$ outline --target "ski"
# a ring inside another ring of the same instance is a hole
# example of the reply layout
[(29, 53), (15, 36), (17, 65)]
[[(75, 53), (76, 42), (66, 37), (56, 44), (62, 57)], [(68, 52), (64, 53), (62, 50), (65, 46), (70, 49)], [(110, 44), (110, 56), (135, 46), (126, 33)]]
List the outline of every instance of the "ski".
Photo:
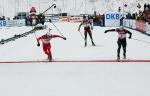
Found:
[(27, 61), (23, 61), (21, 60), (19, 61), (20, 60), (16, 61), (0, 61), (0, 64), (9, 63), (45, 63), (58, 62), (67, 62), (65, 63), (70, 62), (150, 62), (150, 60), (119, 60), (111, 59), (113, 60), (109, 59), (111, 60), (54, 60), (50, 61), (46, 60), (33, 60), (29, 61), (31, 60)]
[(18, 39), (22, 37), (25, 37), (30, 34), (34, 33), (35, 31), (40, 30), (46, 29), (46, 26), (44, 25), (40, 26), (36, 26), (31, 30), (22, 34), (15, 35), (12, 37), (5, 39), (1, 39), (0, 44), (1, 45), (11, 41), (16, 41), (14, 40)]

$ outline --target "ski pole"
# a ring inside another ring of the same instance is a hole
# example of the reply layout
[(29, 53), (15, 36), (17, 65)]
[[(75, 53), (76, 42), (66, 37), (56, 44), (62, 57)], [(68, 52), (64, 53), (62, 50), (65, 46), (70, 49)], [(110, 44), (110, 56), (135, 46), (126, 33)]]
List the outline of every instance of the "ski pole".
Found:
[[(34, 34), (36, 41), (37, 41), (37, 37), (35, 31)], [(37, 42), (37, 43), (38, 43), (39, 42)]]
[(35, 34), (36, 30), (34, 30), (35, 25), (34, 28), (32, 24), (32, 29), (34, 32), (33, 31), (34, 35), (34, 36), (38, 44), (36, 33)]
[(53, 5), (55, 9), (56, 8), (56, 4), (54, 4), (51, 6), (43, 12), (40, 14), (43, 14), (53, 7)]
[(150, 42), (145, 41), (134, 38), (131, 38), (131, 39), (142, 42), (149, 44), (150, 44)]
[(83, 36), (79, 30), (79, 32), (83, 40), (85, 41), (84, 37)]
[(55, 24), (51, 22), (51, 20), (49, 20), (51, 24), (52, 23), (53, 25), (60, 34), (64, 37), (63, 33), (59, 30)]

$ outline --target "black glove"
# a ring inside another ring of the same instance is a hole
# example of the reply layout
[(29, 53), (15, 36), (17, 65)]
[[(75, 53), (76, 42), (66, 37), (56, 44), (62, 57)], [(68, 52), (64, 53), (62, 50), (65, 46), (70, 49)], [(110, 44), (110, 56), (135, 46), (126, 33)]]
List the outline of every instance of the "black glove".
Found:
[(127, 37), (130, 39), (131, 39), (131, 36)]
[(40, 44), (39, 41), (37, 45), (39, 48)]
[(107, 33), (107, 31), (106, 31), (103, 33)]
[(66, 37), (63, 37), (64, 40), (66, 40)]

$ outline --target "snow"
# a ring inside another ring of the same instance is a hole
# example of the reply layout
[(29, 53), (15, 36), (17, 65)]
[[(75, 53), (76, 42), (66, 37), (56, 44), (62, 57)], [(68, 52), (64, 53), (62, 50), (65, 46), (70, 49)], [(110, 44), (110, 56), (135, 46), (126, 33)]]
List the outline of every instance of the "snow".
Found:
[[(149, 89), (150, 83), (149, 84), (150, 78), (149, 76), (150, 72), (150, 67), (149, 62), (140, 62), (142, 63), (134, 62), (117, 62), (112, 63), (88, 62), (84, 63), (78, 62), (79, 63), (67, 62), (69, 63), (61, 62), (48, 62), (46, 63), (23, 63), (9, 64), (11, 63), (0, 64), (0, 96), (63, 96), (146, 96), (150, 95)], [(53, 22), (59, 29), (68, 40), (64, 40), (59, 38), (55, 38), (51, 41), (52, 47), (53, 58), (57, 60), (103, 60), (116, 59), (117, 43), (117, 33), (111, 32), (106, 34), (103, 32), (107, 29), (112, 29), (109, 27), (94, 27), (93, 34), (94, 43), (98, 46), (92, 47), (91, 42), (88, 36), (88, 46), (84, 48), (84, 41), (77, 30), (80, 23)], [(40, 60), (44, 60), (47, 58), (42, 50), (42, 45), (39, 47), (36, 46), (36, 37), (40, 36), (48, 31), (44, 30), (42, 31), (37, 31), (36, 34), (31, 34), (27, 36), (5, 44), (0, 46), (0, 61)], [(127, 50), (127, 58), (132, 59), (146, 60), (150, 60), (150, 45), (142, 42), (131, 39), (127, 39), (128, 43)], [(32, 27), (11, 27), (9, 28), (4, 28), (0, 29), (0, 39), (4, 38), (8, 38), (17, 34), (23, 33), (28, 31), (32, 29)], [(150, 41), (149, 36), (140, 33), (134, 30), (129, 29), (133, 34), (133, 38), (135, 38), (146, 41)], [(52, 30), (52, 34), (60, 34), (54, 26), (50, 23), (46, 23)], [(80, 31), (83, 35), (83, 26)]]
[(150, 94), (149, 90), (150, 82), (149, 84), (150, 79), (149, 75), (150, 73), (150, 69), (149, 71), (150, 66), (149, 63), (121, 63), (123, 64), (111, 63), (104, 64), (102, 63), (52, 63), (46, 64), (40, 63), (38, 64), (1, 64), (0, 67), (0, 78), (1, 76), (0, 83), (0, 95), (3, 96), (61, 96), (111, 96), (146, 96)]
[[(116, 40), (117, 42), (117, 36), (118, 34), (114, 32), (109, 32), (111, 33), (104, 34), (105, 29), (111, 29), (108, 27), (94, 27), (93, 33), (93, 37), (94, 41), (97, 46), (93, 47), (89, 38), (88, 36), (88, 46), (84, 48), (84, 41), (80, 34), (77, 30), (79, 25), (79, 23), (68, 23), (70, 24), (63, 22), (65, 23), (54, 23), (52, 24), (48, 23), (47, 24), (51, 29), (52, 27), (52, 34), (60, 34), (58, 30), (54, 27), (56, 26), (60, 31), (67, 39), (66, 41), (62, 39), (58, 38), (56, 38), (52, 39), (51, 44), (52, 42), (52, 51), (54, 59), (65, 60), (86, 60), (107, 59), (116, 59), (117, 45)], [(24, 37), (20, 39), (18, 39), (14, 42), (8, 43), (5, 44), (0, 46), (1, 54), (0, 53), (1, 58), (0, 59), (1, 61), (6, 60), (4, 61), (15, 60), (44, 60), (46, 59), (45, 55), (42, 50), (42, 47), (37, 48), (36, 44), (37, 46), (36, 38), (47, 32), (49, 30), (45, 30), (41, 31), (41, 30), (36, 32), (36, 34), (32, 34), (27, 36), (26, 38)], [(149, 44), (141, 42), (131, 39), (127, 39), (127, 44), (128, 42), (127, 49), (127, 58), (132, 59), (142, 59), (149, 60), (150, 58), (150, 54), (149, 50), (150, 48)], [(0, 33), (4, 35), (0, 39), (5, 38), (12, 37), (9, 35), (12, 35), (26, 32), (32, 29), (32, 27), (22, 27), (18, 28), (9, 28), (5, 32), (3, 28)], [(150, 40), (149, 36), (140, 33), (134, 30), (128, 29), (131, 30), (133, 34), (133, 38), (149, 42)], [(83, 28), (82, 26), (81, 30), (82, 36), (83, 34)]]

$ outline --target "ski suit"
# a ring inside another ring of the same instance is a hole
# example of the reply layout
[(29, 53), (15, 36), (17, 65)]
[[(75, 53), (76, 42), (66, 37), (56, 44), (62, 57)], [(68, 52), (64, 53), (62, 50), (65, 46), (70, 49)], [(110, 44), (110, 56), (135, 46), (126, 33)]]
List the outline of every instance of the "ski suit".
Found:
[(42, 41), (43, 49), (44, 53), (47, 55), (48, 55), (49, 58), (49, 55), (52, 60), (51, 46), (50, 40), (53, 38), (60, 37), (58, 38), (63, 38), (64, 40), (64, 37), (57, 35), (49, 35), (51, 36), (47, 35), (44, 35), (38, 38), (37, 39), (38, 44), (40, 40)]
[(93, 28), (91, 22), (87, 19), (83, 19), (83, 20), (79, 26), (78, 31), (80, 31), (80, 28), (83, 24), (84, 30), (85, 42), (85, 46), (87, 46), (87, 34), (89, 34), (93, 47), (94, 46), (96, 45), (94, 44), (92, 35), (91, 28), (93, 31)]
[(126, 39), (126, 34), (128, 33), (129, 34), (129, 38), (133, 37), (132, 36), (132, 33), (125, 29), (121, 28), (117, 28), (117, 29), (106, 30), (105, 33), (106, 33), (110, 31), (116, 31), (118, 34), (118, 38), (117, 42), (118, 46), (117, 53), (117, 58), (120, 59), (120, 51), (122, 45), (123, 51), (123, 55), (125, 59), (126, 57), (126, 48), (127, 44)]

